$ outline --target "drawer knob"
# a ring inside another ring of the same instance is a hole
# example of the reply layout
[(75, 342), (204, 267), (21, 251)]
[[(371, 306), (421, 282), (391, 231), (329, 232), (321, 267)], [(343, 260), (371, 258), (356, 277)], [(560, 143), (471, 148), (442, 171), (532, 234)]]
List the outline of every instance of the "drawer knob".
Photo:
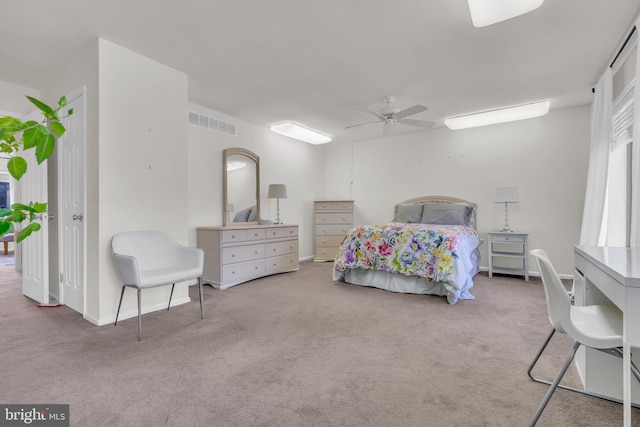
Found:
[(276, 252), (276, 249), (274, 247), (273, 252)]
[(235, 254), (232, 254), (231, 257), (234, 258), (235, 258)]
[(235, 238), (235, 235), (232, 235), (231, 238)]
[(258, 252), (258, 251), (254, 251), (254, 252), (257, 256)]
[(259, 270), (258, 269), (257, 265), (256, 267), (254, 267), (255, 270)]

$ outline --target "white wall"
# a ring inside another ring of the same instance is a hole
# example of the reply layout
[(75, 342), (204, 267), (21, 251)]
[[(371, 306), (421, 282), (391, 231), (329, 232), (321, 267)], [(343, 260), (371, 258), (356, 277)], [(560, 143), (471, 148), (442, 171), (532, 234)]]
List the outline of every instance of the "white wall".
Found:
[(222, 161), (223, 150), (232, 147), (239, 147), (251, 150), (260, 157), (260, 173), (261, 217), (265, 219), (276, 220), (276, 200), (267, 198), (269, 184), (280, 183), (287, 185), (288, 199), (280, 199), (280, 216), (284, 223), (299, 224), (300, 257), (304, 259), (313, 257), (313, 201), (323, 196), (322, 191), (324, 184), (324, 149), (320, 146), (315, 146), (279, 135), (262, 126), (258, 126), (194, 104), (190, 104), (190, 110), (207, 116), (234, 123), (237, 129), (237, 136), (232, 136), (193, 125), (188, 125), (189, 157), (189, 179), (188, 188), (189, 210), (189, 245), (197, 246), (196, 227), (219, 226), (223, 224)]
[[(457, 131), (440, 128), (429, 131), (387, 138), (327, 146), (326, 168), (324, 173), (327, 198), (355, 199), (355, 223), (360, 224), (391, 221), (395, 204), (411, 198), (426, 195), (445, 195), (463, 198), (478, 203), (478, 231), (484, 240), (488, 231), (500, 230), (504, 223), (504, 204), (493, 204), (494, 189), (499, 186), (517, 186), (521, 202), (508, 206), (511, 229), (529, 233), (530, 248), (542, 248), (547, 251), (561, 274), (573, 275), (573, 247), (578, 241), (581, 224), (589, 150), (590, 114), (589, 105), (552, 112), (541, 118)], [(482, 266), (487, 267), (487, 243), (481, 247)], [(536, 269), (531, 261), (529, 270)]]
[[(88, 251), (98, 251), (100, 270), (99, 317), (101, 323), (110, 322), (115, 315), (121, 288), (111, 257), (110, 243), (113, 235), (123, 231), (152, 229), (165, 231), (180, 243), (186, 244), (188, 232), (187, 156), (188, 148), (186, 124), (187, 94), (187, 75), (105, 40), (99, 40), (99, 165), (97, 170), (89, 172), (98, 175), (99, 189), (99, 247), (88, 247)], [(168, 302), (170, 286), (145, 290), (143, 305), (147, 308)], [(132, 292), (125, 296), (121, 312), (125, 317), (136, 312), (136, 299)], [(186, 286), (176, 287), (173, 298), (176, 302), (188, 297)]]

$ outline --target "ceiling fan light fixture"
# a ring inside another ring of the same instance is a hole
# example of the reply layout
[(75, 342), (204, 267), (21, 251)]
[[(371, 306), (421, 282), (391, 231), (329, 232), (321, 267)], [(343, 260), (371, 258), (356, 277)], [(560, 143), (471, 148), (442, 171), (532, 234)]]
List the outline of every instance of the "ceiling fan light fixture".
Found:
[(512, 0), (468, 0), (469, 7), (473, 24), (476, 27), (482, 27), (494, 24), (532, 11), (538, 8), (543, 4), (544, 0), (520, 0), (516, 1)]
[(542, 116), (548, 113), (550, 106), (549, 100), (516, 106), (488, 111), (467, 115), (459, 116), (445, 119), (444, 123), (449, 129), (456, 130), (508, 122), (538, 117)]
[(330, 142), (332, 138), (328, 136), (295, 123), (288, 121), (272, 125), (270, 129), (275, 132), (286, 136), (312, 144), (322, 144)]

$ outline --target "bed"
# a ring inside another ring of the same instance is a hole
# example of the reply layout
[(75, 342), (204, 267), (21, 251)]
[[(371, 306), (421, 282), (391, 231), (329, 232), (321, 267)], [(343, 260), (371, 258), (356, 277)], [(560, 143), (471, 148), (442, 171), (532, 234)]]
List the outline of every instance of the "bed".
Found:
[(438, 196), (425, 196), (404, 201), (395, 206), (393, 221), (389, 223), (358, 226), (351, 229), (341, 244), (334, 261), (333, 280), (357, 285), (373, 287), (395, 292), (444, 296), (449, 304), (454, 304), (461, 300), (475, 299), (470, 291), (473, 286), (473, 277), (478, 273), (480, 257), (478, 248), (481, 243), (476, 230), (476, 204), (462, 199)]

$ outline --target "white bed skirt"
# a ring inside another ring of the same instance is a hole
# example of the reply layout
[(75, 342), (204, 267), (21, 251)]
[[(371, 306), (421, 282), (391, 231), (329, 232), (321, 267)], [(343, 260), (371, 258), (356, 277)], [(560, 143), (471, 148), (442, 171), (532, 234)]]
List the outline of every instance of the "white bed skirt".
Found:
[(427, 281), (421, 278), (412, 276), (405, 276), (384, 271), (379, 271), (359, 269), (347, 270), (345, 274), (344, 280), (348, 283), (364, 286), (378, 288), (394, 292), (427, 295), (431, 295), (446, 296), (450, 304), (455, 304), (458, 300), (475, 299), (468, 291), (473, 285), (472, 281), (463, 289), (458, 290), (449, 283)]

